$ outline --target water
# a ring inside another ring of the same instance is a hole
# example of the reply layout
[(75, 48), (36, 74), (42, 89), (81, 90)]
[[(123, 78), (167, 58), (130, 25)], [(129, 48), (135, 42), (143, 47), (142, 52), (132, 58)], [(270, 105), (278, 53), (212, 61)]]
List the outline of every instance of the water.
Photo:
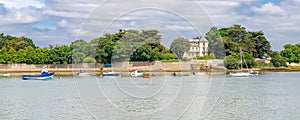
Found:
[(255, 77), (247, 78), (236, 78), (226, 77), (222, 75), (215, 75), (187, 76), (181, 77), (163, 76), (151, 77), (151, 79), (135, 78), (128, 77), (115, 79), (103, 79), (96, 77), (63, 77), (60, 79), (57, 77), (52, 80), (44, 81), (23, 81), (19, 78), (0, 78), (0, 119), (23, 119), (37, 120), (44, 119), (50, 120), (71, 119), (88, 119), (97, 119), (102, 120), (106, 119), (129, 120), (135, 119), (139, 120), (144, 119), (156, 120), (193, 119), (205, 119), (209, 120), (222, 119), (255, 119), (259, 120), (264, 119), (276, 120), (287, 119), (300, 119), (300, 80), (298, 79), (300, 73), (269, 73)]

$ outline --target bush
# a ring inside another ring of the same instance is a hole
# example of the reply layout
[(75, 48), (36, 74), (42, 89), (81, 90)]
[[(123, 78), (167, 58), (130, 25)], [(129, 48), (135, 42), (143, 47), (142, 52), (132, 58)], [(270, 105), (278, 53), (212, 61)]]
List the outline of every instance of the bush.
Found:
[(89, 56), (83, 59), (83, 63), (96, 63), (96, 59), (92, 57)]

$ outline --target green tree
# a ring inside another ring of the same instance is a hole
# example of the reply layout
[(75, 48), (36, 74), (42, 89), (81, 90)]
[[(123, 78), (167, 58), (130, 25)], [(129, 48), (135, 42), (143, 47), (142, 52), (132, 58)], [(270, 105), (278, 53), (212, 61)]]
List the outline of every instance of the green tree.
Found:
[[(53, 64), (68, 64), (72, 63), (72, 56), (73, 54), (72, 47), (71, 47), (64, 45), (62, 46), (54, 46), (56, 47), (50, 46), (50, 48), (48, 53), (49, 59), (50, 60), (46, 63)], [(82, 57), (81, 62), (83, 59)]]
[(178, 59), (182, 59), (182, 58), (184, 54), (184, 52), (188, 52), (190, 48), (191, 45), (188, 40), (181, 37), (180, 37), (176, 39), (172, 42), (170, 47), (171, 51), (175, 53)]
[(290, 63), (294, 62), (295, 63), (299, 63), (300, 61), (300, 44), (293, 45), (291, 44), (288, 44), (284, 45), (284, 50), (281, 51), (280, 54), (282, 56), (286, 59), (286, 61)]
[(2, 49), (0, 51), (0, 63), (3, 64), (7, 64), (7, 60), (6, 62), (8, 54), (7, 52), (8, 52), (6, 47), (2, 47)]
[[(225, 64), (228, 69), (239, 69), (237, 68), (242, 69), (240, 68), (241, 64), (241, 57), (240, 53), (231, 53), (231, 55), (225, 57)], [(255, 66), (256, 64), (256, 63), (252, 55), (246, 52), (243, 52), (242, 55), (242, 64), (243, 68), (251, 68)]]
[(130, 61), (131, 51), (130, 49), (129, 51), (130, 46), (129, 48), (130, 44), (129, 46), (128, 42), (121, 41), (117, 41), (113, 51), (112, 60), (112, 62), (121, 62)]
[(237, 69), (239, 67), (239, 63), (237, 58), (233, 55), (230, 55), (225, 57), (225, 62), (226, 68), (231, 69)]
[(23, 49), (19, 49), (21, 50), (17, 51), (17, 54), (16, 63), (26, 63), (26, 61), (27, 51)]
[(205, 38), (209, 41), (208, 48), (209, 48), (209, 52), (210, 54), (213, 53), (217, 59), (221, 59), (225, 57), (225, 51), (224, 44), (223, 44), (221, 35), (220, 35), (217, 27), (212, 27), (208, 33), (207, 32)]
[(246, 31), (246, 28), (241, 26), (242, 25), (234, 25), (231, 27), (227, 28), (223, 28), (219, 29), (219, 32), (221, 36), (225, 47), (226, 55), (231, 55), (231, 53), (238, 53), (241, 48), (243, 51), (248, 53), (257, 58), (261, 58), (265, 56), (263, 55), (268, 52), (270, 50), (271, 46), (269, 42), (265, 37), (263, 31), (253, 32)]
[(99, 61), (97, 62), (106, 63), (111, 63), (112, 56), (114, 48), (116, 43), (113, 41), (107, 38), (102, 37), (98, 37), (100, 38), (97, 38), (91, 41), (91, 43), (95, 45), (96, 49), (95, 58)]
[(257, 58), (261, 58), (265, 56), (263, 55), (268, 52), (266, 51), (269, 51), (271, 47), (269, 40), (268, 42), (267, 39), (265, 37), (263, 32), (261, 31), (257, 31), (259, 32), (249, 32), (250, 36), (251, 36), (250, 38), (252, 43), (254, 43), (254, 48), (251, 50), (250, 50), (253, 56)]
[(87, 57), (83, 59), (83, 63), (96, 63), (96, 59), (90, 56)]
[(6, 64), (11, 64), (16, 63), (17, 56), (17, 52), (14, 48), (10, 48), (9, 50), (5, 61), (8, 63)]
[(93, 43), (89, 43), (83, 40), (79, 40), (75, 41), (70, 45), (72, 49), (73, 57), (73, 62), (76, 63), (82, 63), (84, 58), (89, 57), (87, 56), (94, 57), (95, 57), (96, 49), (97, 44)]
[(287, 67), (286, 60), (285, 61), (284, 57), (281, 56), (279, 52), (271, 52), (270, 55), (272, 59), (271, 58), (271, 63), (272, 63), (274, 67), (278, 67), (282, 66)]
[(158, 53), (158, 49), (152, 49), (151, 46), (147, 45), (144, 45), (136, 49), (130, 59), (132, 61), (154, 61), (159, 59)]

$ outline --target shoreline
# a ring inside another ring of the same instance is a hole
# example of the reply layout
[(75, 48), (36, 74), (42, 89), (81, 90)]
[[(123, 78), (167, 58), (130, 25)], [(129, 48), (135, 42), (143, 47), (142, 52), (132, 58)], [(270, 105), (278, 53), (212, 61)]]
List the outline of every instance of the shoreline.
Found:
[[(0, 69), (0, 76), (3, 75), (8, 74), (11, 76), (13, 76), (18, 77), (23, 75), (24, 74), (40, 74), (41, 70), (42, 69), (33, 69), (30, 68), (26, 69)], [(190, 70), (175, 70), (177, 69), (169, 70), (152, 70), (140, 69), (138, 70), (147, 73), (145, 74), (158, 75), (170, 75), (175, 72), (176, 73), (188, 73), (193, 74), (191, 73), (196, 72), (198, 71)], [(80, 70), (81, 69), (75, 68), (49, 68), (48, 71), (51, 72), (55, 72), (55, 75), (62, 76), (73, 76), (77, 74)], [(260, 73), (269, 72), (300, 72), (300, 70), (293, 70), (286, 68), (254, 68), (252, 69), (246, 69), (242, 71), (246, 71), (245, 72), (250, 70), (257, 71)], [(238, 69), (216, 70), (211, 70), (200, 70), (200, 72), (204, 72), (208, 74), (215, 74), (235, 72), (241, 71)], [(102, 70), (94, 68), (89, 68), (91, 69), (83, 69), (81, 70), (85, 71), (92, 73), (94, 75), (100, 75), (104, 72), (109, 72), (113, 70), (112, 68), (103, 68)], [(117, 71), (115, 72), (120, 72), (121, 74), (126, 76), (127, 75), (129, 76), (132, 71), (133, 73), (133, 69), (131, 70), (127, 70)]]

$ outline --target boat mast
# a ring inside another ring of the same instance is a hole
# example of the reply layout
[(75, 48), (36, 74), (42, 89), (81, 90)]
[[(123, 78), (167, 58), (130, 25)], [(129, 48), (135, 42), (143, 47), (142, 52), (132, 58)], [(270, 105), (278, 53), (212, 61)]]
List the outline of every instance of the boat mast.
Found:
[(240, 58), (241, 70), (241, 72), (243, 68), (242, 63), (243, 65), (242, 56), (242, 51), (240, 47)]

